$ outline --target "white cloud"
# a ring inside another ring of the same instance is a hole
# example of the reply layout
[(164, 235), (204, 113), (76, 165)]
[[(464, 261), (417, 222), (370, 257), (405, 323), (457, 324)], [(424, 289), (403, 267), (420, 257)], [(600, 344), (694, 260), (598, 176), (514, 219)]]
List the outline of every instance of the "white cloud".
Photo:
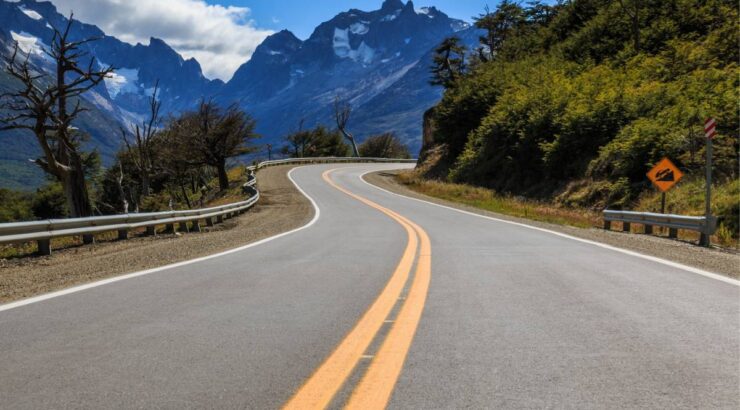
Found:
[(108, 34), (133, 44), (140, 42), (146, 45), (150, 37), (161, 38), (186, 58), (194, 57), (201, 65), (207, 77), (228, 80), (239, 66), (248, 60), (256, 48), (272, 31), (255, 28), (255, 22), (249, 19), (250, 9), (242, 7), (211, 5), (202, 0), (52, 0), (59, 12), (66, 15), (72, 9), (75, 13), (75, 19), (97, 25)]

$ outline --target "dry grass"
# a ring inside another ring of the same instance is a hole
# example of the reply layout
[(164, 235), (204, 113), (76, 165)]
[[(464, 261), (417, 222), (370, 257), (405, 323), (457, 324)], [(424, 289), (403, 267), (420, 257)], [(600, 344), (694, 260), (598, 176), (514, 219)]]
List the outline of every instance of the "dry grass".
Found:
[(456, 184), (420, 178), (414, 171), (406, 171), (398, 174), (397, 181), (403, 185), (417, 192), (437, 198), (459, 203), (494, 212), (543, 222), (587, 228), (600, 226), (601, 222), (599, 214), (591, 210), (566, 208), (543, 202), (528, 200), (523, 198), (500, 195), (488, 189), (461, 184)]
[[(582, 228), (603, 227), (603, 220), (600, 212), (583, 208), (572, 208), (552, 203), (530, 200), (521, 197), (503, 196), (489, 189), (462, 184), (458, 184), (426, 179), (414, 171), (405, 171), (397, 174), (396, 181), (417, 193), (498, 213), (537, 221)], [(722, 224), (711, 239), (712, 243), (724, 248), (738, 249), (738, 238)], [(675, 200), (667, 211), (688, 214), (697, 214), (693, 209), (697, 198), (677, 200), (681, 198), (686, 198), (690, 196), (678, 190), (674, 194)], [(643, 211), (655, 211), (656, 196), (646, 196), (640, 201), (636, 210)], [(699, 232), (679, 230), (678, 239), (691, 242), (698, 242)], [(654, 227), (654, 235), (668, 236), (668, 228)], [(644, 226), (632, 224), (630, 231), (634, 233), (644, 233)], [(718, 199), (728, 196), (724, 189), (717, 192)], [(698, 191), (696, 187), (687, 186), (684, 190)], [(621, 229), (620, 224), (615, 223), (613, 229)], [(659, 204), (659, 194), (657, 200)]]

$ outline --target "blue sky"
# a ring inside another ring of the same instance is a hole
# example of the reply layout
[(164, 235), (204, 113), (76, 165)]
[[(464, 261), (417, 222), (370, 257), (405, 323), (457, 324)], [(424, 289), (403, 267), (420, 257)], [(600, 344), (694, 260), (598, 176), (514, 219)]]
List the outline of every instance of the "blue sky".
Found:
[[(302, 39), (307, 38), (318, 24), (328, 20), (340, 12), (353, 8), (370, 11), (379, 9), (383, 1), (379, 0), (240, 0), (206, 0), (211, 4), (226, 6), (248, 7), (251, 11), (250, 16), (256, 27), (274, 30), (288, 29)], [(414, 2), (415, 7), (434, 6), (450, 16), (468, 21), (472, 21), (471, 17), (480, 13), (488, 3), (493, 9), (498, 0), (422, 0)]]
[[(51, 0), (64, 15), (73, 10), (79, 20), (99, 26), (104, 32), (132, 44), (148, 44), (150, 37), (156, 37), (165, 41), (185, 58), (194, 58), (201, 64), (204, 74), (209, 78), (229, 79), (238, 67), (250, 59), (257, 46), (272, 33), (286, 28), (302, 39), (308, 38), (316, 26), (330, 19), (340, 12), (355, 8), (368, 11), (379, 9), (384, 0), (114, 0)], [(469, 21), (483, 10), (486, 2), (493, 8), (501, 0), (420, 0), (414, 3), (415, 7), (434, 6), (453, 17)]]

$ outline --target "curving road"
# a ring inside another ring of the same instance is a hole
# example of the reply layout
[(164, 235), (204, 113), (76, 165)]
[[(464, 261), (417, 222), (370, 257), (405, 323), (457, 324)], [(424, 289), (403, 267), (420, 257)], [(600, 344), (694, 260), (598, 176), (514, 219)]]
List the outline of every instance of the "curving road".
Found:
[(313, 165), (292, 170), (292, 180), (316, 203), (316, 217), (303, 228), (232, 252), (177, 266), (146, 272), (0, 308), (0, 408), (311, 408), (322, 407), (427, 409), (502, 408), (740, 408), (740, 287), (737, 282), (533, 228), (476, 216), (392, 194), (364, 183), (362, 173), (404, 165)]

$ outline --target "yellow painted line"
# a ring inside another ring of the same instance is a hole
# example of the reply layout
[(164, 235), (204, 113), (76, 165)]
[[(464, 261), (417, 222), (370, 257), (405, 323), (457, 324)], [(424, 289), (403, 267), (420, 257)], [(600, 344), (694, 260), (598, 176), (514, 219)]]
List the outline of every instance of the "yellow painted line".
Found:
[(400, 374), (422, 315), (429, 287), (431, 276), (431, 247), (429, 238), (425, 231), (417, 225), (405, 218), (401, 217), (406, 222), (413, 226), (420, 238), (420, 252), (414, 279), (405, 302), (398, 315), (393, 326), (380, 348), (366, 373), (354, 391), (345, 409), (384, 409), (387, 405)]
[(396, 221), (405, 228), (408, 238), (407, 245), (398, 265), (382, 292), (353, 328), (313, 374), (285, 405), (283, 409), (322, 409), (326, 408), (364, 354), (368, 347), (390, 313), (403, 289), (412, 268), (418, 244), (418, 239), (412, 226), (393, 212), (373, 202), (358, 196), (338, 186), (328, 176), (333, 170), (325, 171), (322, 176), (330, 185), (352, 197), (384, 213)]

